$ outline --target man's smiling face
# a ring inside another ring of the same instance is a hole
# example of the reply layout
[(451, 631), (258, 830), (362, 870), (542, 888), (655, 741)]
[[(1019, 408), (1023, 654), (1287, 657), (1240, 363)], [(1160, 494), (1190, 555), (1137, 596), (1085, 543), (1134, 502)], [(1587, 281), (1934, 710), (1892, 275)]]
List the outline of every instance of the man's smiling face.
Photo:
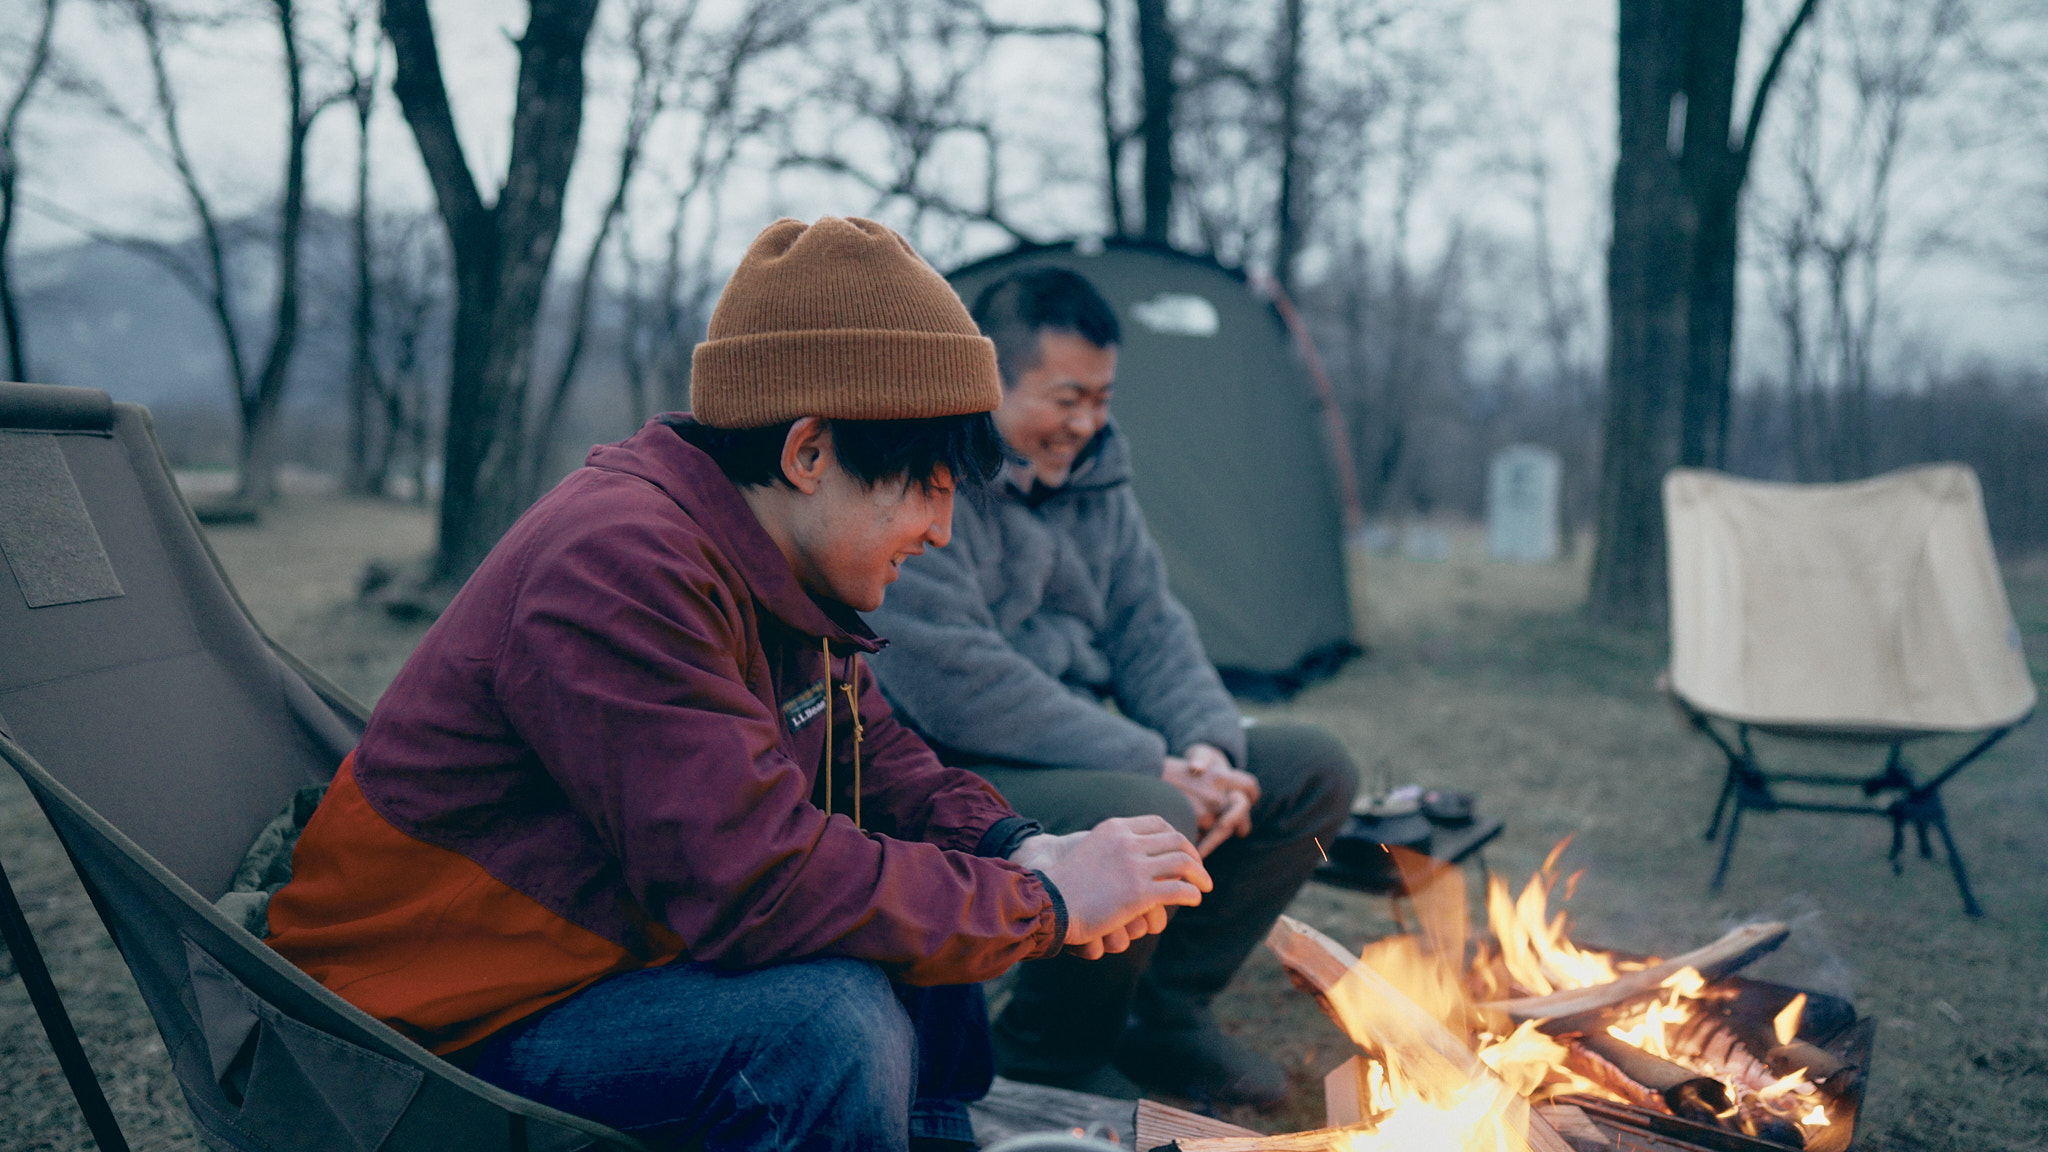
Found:
[(1049, 487), (1064, 484), (1079, 453), (1107, 421), (1117, 362), (1117, 347), (1100, 347), (1072, 332), (1047, 329), (1039, 331), (1037, 365), (1019, 374), (994, 415), (996, 426), (1011, 449), (1028, 461), (1036, 479)]

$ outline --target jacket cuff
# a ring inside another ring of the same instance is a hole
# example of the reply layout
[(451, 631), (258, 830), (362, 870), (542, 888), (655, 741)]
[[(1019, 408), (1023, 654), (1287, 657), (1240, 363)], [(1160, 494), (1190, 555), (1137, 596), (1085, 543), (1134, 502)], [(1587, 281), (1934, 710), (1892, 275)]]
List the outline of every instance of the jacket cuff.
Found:
[(1054, 915), (1054, 930), (1052, 942), (1047, 951), (1037, 958), (1045, 958), (1058, 955), (1064, 947), (1069, 925), (1069, 914), (1059, 889), (1043, 871), (1033, 869), (1032, 874), (1040, 881), (1052, 904)]
[(1037, 822), (1018, 815), (1011, 815), (998, 820), (983, 834), (973, 851), (973, 856), (989, 858), (1007, 859), (1026, 838), (1044, 833), (1044, 828)]

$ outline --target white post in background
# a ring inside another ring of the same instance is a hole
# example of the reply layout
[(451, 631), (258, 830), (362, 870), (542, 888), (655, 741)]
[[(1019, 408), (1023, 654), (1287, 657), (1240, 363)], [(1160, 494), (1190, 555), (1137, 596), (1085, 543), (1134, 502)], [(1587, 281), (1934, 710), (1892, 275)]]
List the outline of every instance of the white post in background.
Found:
[(1522, 444), (1500, 449), (1490, 461), (1487, 508), (1489, 553), (1494, 559), (1545, 564), (1557, 560), (1560, 552), (1560, 506), (1562, 462), (1555, 451), (1541, 446)]

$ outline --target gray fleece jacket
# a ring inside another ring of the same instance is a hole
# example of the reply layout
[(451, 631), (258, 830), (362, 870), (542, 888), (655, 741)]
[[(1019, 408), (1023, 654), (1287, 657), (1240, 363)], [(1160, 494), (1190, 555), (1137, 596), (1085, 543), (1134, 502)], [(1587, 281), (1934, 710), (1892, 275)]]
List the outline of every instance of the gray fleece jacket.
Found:
[(1107, 425), (1079, 458), (1065, 486), (1022, 489), (1006, 475), (981, 495), (956, 500), (950, 544), (909, 559), (870, 622), (889, 645), (868, 659), (892, 705), (951, 763), (1093, 769), (1158, 775), (1164, 756), (1198, 742), (1212, 743), (1242, 767), (1246, 743), (1238, 713), (1201, 647), (1190, 615), (1168, 590), (1163, 561), (1148, 534), (1132, 490), (1126, 443)]

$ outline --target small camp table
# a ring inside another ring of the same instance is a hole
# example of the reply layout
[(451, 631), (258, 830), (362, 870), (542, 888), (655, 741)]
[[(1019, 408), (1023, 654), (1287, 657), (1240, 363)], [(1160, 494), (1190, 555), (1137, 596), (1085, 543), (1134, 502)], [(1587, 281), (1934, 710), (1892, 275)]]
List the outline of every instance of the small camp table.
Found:
[[(1433, 821), (1427, 856), (1433, 862), (1427, 876), (1432, 878), (1445, 869), (1476, 859), (1483, 865), (1483, 849), (1504, 830), (1504, 821), (1498, 818), (1476, 818), (1466, 825), (1448, 825)], [(1401, 901), (1410, 891), (1398, 872), (1387, 874), (1364, 874), (1331, 861), (1319, 865), (1313, 875), (1316, 880), (1332, 886), (1369, 894), (1388, 896), (1394, 922), (1405, 928), (1406, 920)]]

